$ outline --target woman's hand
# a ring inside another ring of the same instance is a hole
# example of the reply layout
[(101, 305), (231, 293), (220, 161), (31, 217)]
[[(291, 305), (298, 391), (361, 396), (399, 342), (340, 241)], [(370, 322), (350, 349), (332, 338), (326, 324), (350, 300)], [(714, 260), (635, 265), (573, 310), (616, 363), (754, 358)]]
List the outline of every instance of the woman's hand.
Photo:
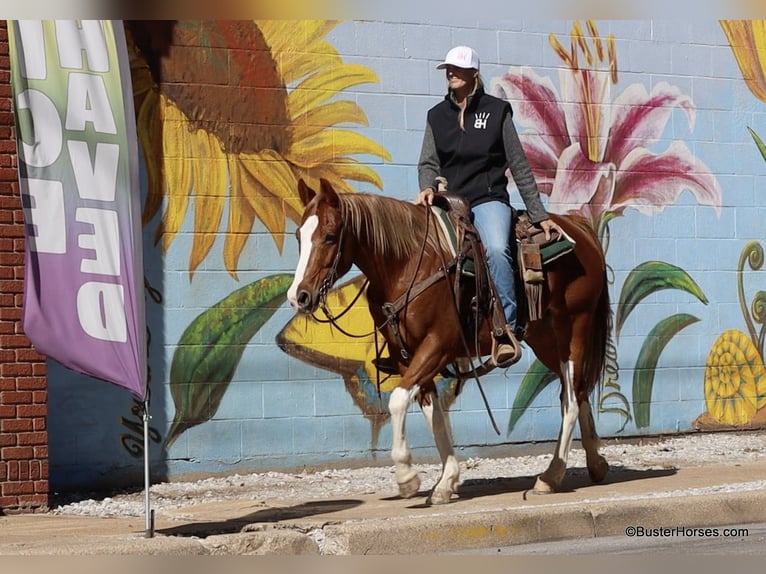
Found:
[(415, 205), (425, 205), (432, 206), (433, 200), (435, 193), (433, 189), (429, 187), (419, 192), (419, 193), (414, 201)]
[(560, 236), (564, 236), (563, 231), (559, 225), (554, 222), (550, 219), (545, 220), (541, 221), (537, 224), (545, 233), (546, 240), (551, 240), (551, 232), (555, 232)]

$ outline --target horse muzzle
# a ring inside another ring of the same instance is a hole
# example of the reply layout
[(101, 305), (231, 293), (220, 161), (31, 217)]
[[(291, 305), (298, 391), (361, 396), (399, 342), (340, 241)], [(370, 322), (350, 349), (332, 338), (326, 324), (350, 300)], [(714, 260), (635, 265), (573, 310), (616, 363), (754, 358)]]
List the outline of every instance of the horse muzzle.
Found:
[(319, 302), (319, 295), (314, 296), (310, 291), (304, 289), (297, 292), (294, 300), (291, 300), (291, 304), (294, 309), (303, 314), (312, 314), (317, 309)]

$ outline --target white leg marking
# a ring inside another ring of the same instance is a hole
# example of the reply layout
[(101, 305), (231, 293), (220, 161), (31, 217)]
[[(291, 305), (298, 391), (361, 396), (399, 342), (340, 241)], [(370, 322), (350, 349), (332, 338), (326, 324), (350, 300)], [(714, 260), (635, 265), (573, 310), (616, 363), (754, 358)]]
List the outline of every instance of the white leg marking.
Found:
[(442, 474), (431, 495), (430, 502), (434, 504), (440, 504), (449, 502), (452, 494), (457, 492), (459, 481), (459, 465), (454, 452), (450, 425), (448, 415), (443, 409), (435, 393), (430, 394), (431, 403), (424, 406), (422, 410), (428, 425), (434, 435), (435, 441), (442, 463)]
[(573, 436), (573, 432), (578, 419), (579, 410), (579, 406), (576, 399), (573, 386), (574, 367), (573, 362), (569, 361), (562, 365), (562, 372), (564, 376), (563, 384), (562, 401), (562, 425), (556, 452), (556, 455), (566, 464)]
[(304, 277), (307, 266), (310, 259), (312, 245), (311, 238), (319, 223), (317, 215), (311, 215), (299, 229), (300, 235), (300, 248), (299, 259), (293, 281), (287, 292), (287, 298), (293, 308), (297, 308), (297, 289)]
[(537, 492), (550, 492), (558, 490), (565, 475), (567, 460), (573, 436), (574, 427), (578, 419), (579, 407), (573, 389), (574, 365), (569, 361), (561, 364), (562, 380), (562, 401), (561, 405), (562, 423), (555, 451), (548, 468), (538, 479), (533, 490)]
[[(398, 484), (403, 485), (411, 482), (418, 474), (411, 468), (411, 453), (406, 440), (405, 425), (407, 410), (420, 389), (419, 385), (414, 385), (410, 390), (399, 387), (395, 388), (392, 392), (389, 399), (389, 410), (391, 415), (392, 435), (392, 448), (391, 455), (395, 465), (396, 479)], [(417, 490), (418, 484), (410, 495), (411, 497)]]

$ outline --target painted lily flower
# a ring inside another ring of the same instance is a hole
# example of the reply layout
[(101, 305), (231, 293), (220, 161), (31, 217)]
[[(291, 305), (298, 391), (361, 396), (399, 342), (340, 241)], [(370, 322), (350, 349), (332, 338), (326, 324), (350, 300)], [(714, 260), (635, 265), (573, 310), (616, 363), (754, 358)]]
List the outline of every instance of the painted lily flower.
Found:
[(751, 92), (761, 101), (766, 102), (766, 20), (722, 20), (720, 23), (727, 37), (745, 81)]
[(579, 213), (587, 218), (603, 240), (608, 222), (630, 207), (650, 216), (675, 203), (683, 191), (689, 190), (700, 204), (713, 207), (720, 215), (722, 195), (719, 184), (708, 168), (680, 141), (674, 141), (663, 151), (655, 152), (651, 148), (658, 143), (674, 109), (679, 108), (684, 112), (690, 129), (694, 126), (696, 110), (691, 98), (665, 82), (657, 83), (649, 94), (643, 85), (634, 83), (612, 100), (612, 88), (617, 82), (617, 62), (614, 38), (600, 39), (594, 22), (587, 21), (588, 39), (579, 23), (575, 22), (571, 35), (571, 47), (567, 51), (552, 33), (549, 42), (566, 66), (560, 70), (561, 94), (550, 80), (527, 68), (512, 68), (504, 76), (491, 79), (491, 94), (513, 102), (516, 122), (524, 128), (520, 136), (541, 192), (550, 196), (549, 207), (552, 211)]

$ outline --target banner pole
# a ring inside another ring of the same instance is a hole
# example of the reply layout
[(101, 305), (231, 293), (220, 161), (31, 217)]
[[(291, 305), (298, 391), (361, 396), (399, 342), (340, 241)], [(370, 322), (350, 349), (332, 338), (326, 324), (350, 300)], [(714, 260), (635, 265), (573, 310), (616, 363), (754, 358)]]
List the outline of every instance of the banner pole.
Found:
[(147, 397), (143, 404), (143, 409), (144, 453), (144, 472), (145, 494), (145, 538), (154, 538), (154, 512), (151, 508), (150, 493), (150, 464), (149, 447), (150, 443), (149, 438), (149, 402)]

